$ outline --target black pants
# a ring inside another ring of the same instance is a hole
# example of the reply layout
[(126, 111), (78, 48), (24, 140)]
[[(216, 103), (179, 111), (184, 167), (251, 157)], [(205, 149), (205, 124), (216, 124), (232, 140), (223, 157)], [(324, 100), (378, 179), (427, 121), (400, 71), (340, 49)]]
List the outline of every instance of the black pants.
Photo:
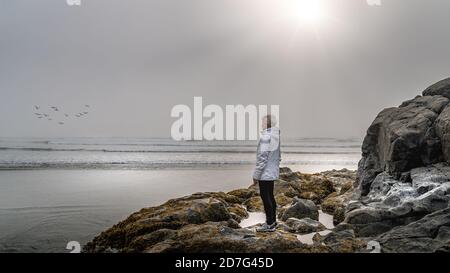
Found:
[(274, 197), (274, 181), (259, 181), (259, 183), (260, 195), (263, 203), (266, 216), (266, 222), (270, 225), (276, 222), (276, 207), (277, 207), (275, 198)]

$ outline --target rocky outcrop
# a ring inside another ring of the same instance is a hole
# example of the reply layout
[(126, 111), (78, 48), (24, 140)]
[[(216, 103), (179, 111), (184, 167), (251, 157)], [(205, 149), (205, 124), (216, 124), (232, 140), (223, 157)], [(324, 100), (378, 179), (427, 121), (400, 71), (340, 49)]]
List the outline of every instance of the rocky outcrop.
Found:
[(441, 162), (450, 163), (450, 77), (431, 86), (424, 91), (423, 95), (402, 103), (399, 107), (389, 108), (382, 111), (369, 128), (362, 147), (362, 158), (359, 164), (357, 180), (357, 184), (360, 188), (362, 195), (368, 195), (372, 183), (379, 173), (385, 172), (397, 179), (407, 183), (409, 179), (409, 170)]
[(228, 221), (230, 226), (238, 226), (237, 222), (246, 216), (246, 210), (242, 211), (238, 210), (240, 200), (232, 195), (221, 193), (200, 193), (177, 199), (170, 200), (161, 206), (142, 209), (128, 217), (125, 221), (119, 223), (101, 234), (85, 247), (87, 250), (98, 251), (103, 251), (107, 249), (118, 249), (126, 251), (130, 248), (134, 250), (131, 246), (136, 238), (145, 235), (158, 231), (157, 235), (162, 230), (175, 230), (190, 224), (200, 224), (208, 222), (217, 222)]
[(409, 180), (407, 172), (414, 168), (424, 166), (442, 161), (443, 159), (442, 144), (436, 132), (436, 122), (446, 106), (448, 105), (449, 99), (440, 95), (432, 96), (419, 97), (407, 102), (396, 108), (389, 108), (382, 111), (369, 128), (363, 143), (362, 152), (362, 158), (359, 165), (357, 182), (363, 196), (369, 193), (371, 184), (378, 174), (386, 172), (395, 178), (405, 181)]
[(423, 92), (423, 96), (433, 96), (440, 95), (450, 99), (450, 78), (448, 78), (434, 84), (429, 87)]
[(447, 209), (440, 210), (428, 215), (421, 219), (408, 225), (396, 228), (380, 236), (376, 239), (381, 245), (384, 252), (397, 252), (408, 253), (431, 252), (449, 252), (450, 248), (450, 208), (445, 208)]
[(169, 253), (174, 252), (181, 253), (272, 253), (276, 252), (281, 253), (300, 252), (306, 250), (304, 245), (292, 234), (279, 231), (274, 233), (266, 234), (256, 233), (251, 230), (234, 227), (230, 227), (228, 223), (212, 222), (208, 222), (201, 225), (189, 225), (177, 230), (173, 230), (160, 237), (156, 240), (149, 241), (145, 238), (139, 237), (135, 239), (134, 245), (142, 247), (139, 249), (133, 249), (132, 251), (141, 251), (149, 253)]
[(320, 245), (324, 245), (334, 253), (351, 253), (360, 252), (364, 253), (369, 252), (367, 248), (368, 242), (367, 238), (357, 238), (353, 230), (351, 229), (337, 229), (324, 236), (319, 235), (321, 234), (316, 234), (313, 239), (316, 246)]
[[(403, 103), (398, 107), (383, 110), (368, 129), (362, 148), (362, 158), (359, 164), (355, 186), (359, 189), (360, 198), (349, 203), (345, 209), (345, 217), (344, 224), (352, 226), (357, 237), (378, 237), (385, 252), (432, 252), (449, 248), (444, 227), (439, 238), (438, 236), (441, 226), (447, 226), (444, 220), (448, 215), (450, 196), (450, 127), (450, 78), (429, 86), (422, 95)], [(432, 223), (437, 225), (443, 223), (431, 230)], [(424, 227), (429, 223), (430, 229)], [(333, 198), (329, 202), (333, 205)]]
[(339, 197), (341, 192), (345, 193), (353, 191), (348, 187), (353, 185), (356, 173), (348, 170), (334, 171), (311, 175), (307, 175), (284, 168), (281, 172), (280, 180), (275, 182), (275, 193), (279, 208), (280, 216), (280, 223), (277, 232), (265, 234), (257, 233), (254, 226), (247, 228), (240, 227), (239, 222), (248, 217), (250, 212), (259, 212), (263, 211), (257, 187), (253, 185), (246, 189), (240, 189), (225, 193), (198, 193), (181, 198), (170, 200), (160, 206), (143, 209), (131, 215), (123, 221), (102, 233), (84, 247), (84, 252), (167, 252), (197, 252), (244, 253), (281, 252), (285, 253), (334, 252), (341, 250), (349, 252), (357, 251), (360, 244), (347, 242), (343, 245), (333, 243), (333, 246), (328, 246), (324, 243), (309, 245), (302, 243), (297, 236), (303, 234), (320, 232), (327, 228), (318, 221), (321, 202), (331, 195)]
[(388, 231), (394, 227), (408, 224), (434, 212), (448, 207), (450, 199), (450, 180), (445, 179), (441, 176), (431, 176), (431, 173), (437, 173), (436, 167), (430, 167), (428, 168), (420, 168), (412, 170), (412, 182), (408, 183), (402, 182), (394, 179), (385, 173), (378, 175), (372, 185), (371, 191), (367, 197), (362, 199), (358, 206), (354, 206), (353, 210), (347, 212), (345, 222), (353, 225), (356, 231), (359, 236), (374, 236)]

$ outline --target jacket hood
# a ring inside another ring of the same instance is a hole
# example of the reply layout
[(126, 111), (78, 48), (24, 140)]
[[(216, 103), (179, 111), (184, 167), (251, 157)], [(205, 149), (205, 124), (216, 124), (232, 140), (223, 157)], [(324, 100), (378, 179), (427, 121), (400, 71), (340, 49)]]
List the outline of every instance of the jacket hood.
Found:
[(280, 129), (277, 127), (272, 127), (267, 129), (266, 129), (261, 132), (261, 134), (266, 135), (264, 134), (270, 135), (270, 136), (275, 138), (279, 138), (280, 134)]

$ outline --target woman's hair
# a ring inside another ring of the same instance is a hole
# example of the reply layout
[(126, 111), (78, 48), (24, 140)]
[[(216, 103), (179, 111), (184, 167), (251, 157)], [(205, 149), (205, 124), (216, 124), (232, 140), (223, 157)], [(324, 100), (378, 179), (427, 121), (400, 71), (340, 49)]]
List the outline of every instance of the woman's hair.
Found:
[(265, 120), (267, 127), (268, 128), (269, 128), (273, 127), (277, 125), (277, 120), (275, 116), (273, 115), (267, 115), (263, 117), (263, 123)]

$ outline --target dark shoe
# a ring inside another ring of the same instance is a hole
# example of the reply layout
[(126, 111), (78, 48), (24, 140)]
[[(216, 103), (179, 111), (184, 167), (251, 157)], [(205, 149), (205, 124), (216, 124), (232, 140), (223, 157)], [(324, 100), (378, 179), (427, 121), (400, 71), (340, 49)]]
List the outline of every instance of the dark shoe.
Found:
[(272, 223), (274, 224), (269, 225), (266, 223), (265, 222), (262, 226), (256, 229), (257, 232), (275, 232), (276, 230), (277, 223)]

